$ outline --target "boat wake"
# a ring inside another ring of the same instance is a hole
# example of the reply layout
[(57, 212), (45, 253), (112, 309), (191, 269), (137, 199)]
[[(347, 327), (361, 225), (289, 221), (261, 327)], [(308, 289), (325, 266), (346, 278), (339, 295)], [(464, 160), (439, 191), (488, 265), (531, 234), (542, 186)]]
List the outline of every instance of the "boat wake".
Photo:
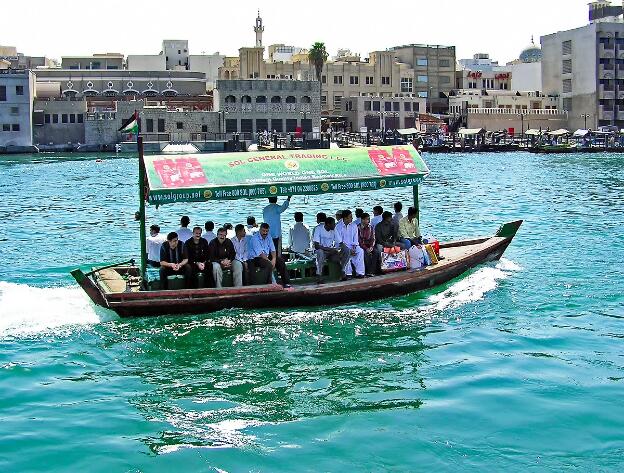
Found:
[(112, 312), (95, 306), (78, 286), (68, 287), (60, 287), (40, 288), (27, 285), (0, 281), (0, 338), (21, 337), (39, 334), (64, 332), (78, 325), (89, 325), (116, 318)]

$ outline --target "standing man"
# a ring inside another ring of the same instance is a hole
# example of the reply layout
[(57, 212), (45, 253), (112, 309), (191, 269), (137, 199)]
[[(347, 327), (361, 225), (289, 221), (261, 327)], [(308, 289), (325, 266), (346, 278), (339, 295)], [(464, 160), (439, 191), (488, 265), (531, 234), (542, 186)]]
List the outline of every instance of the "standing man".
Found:
[(226, 238), (227, 230), (224, 228), (219, 228), (217, 232), (217, 237), (211, 241), (208, 247), (208, 256), (212, 266), (212, 272), (216, 288), (222, 288), (223, 270), (230, 269), (232, 272), (234, 282), (240, 281), (242, 287), (242, 263), (236, 260), (236, 253), (232, 241)]
[(362, 278), (365, 276), (364, 257), (364, 250), (359, 246), (358, 228), (353, 221), (353, 215), (350, 209), (342, 210), (342, 221), (336, 225), (336, 237), (340, 244), (344, 252), (348, 254), (348, 258), (344, 267), (345, 279), (350, 279), (352, 276), (352, 265), (355, 269), (357, 278)]
[(252, 236), (249, 245), (249, 259), (248, 263), (250, 272), (253, 276), (255, 268), (259, 268), (265, 272), (263, 284), (270, 284), (273, 270), (277, 269), (281, 279), (284, 288), (291, 288), (289, 277), (284, 260), (276, 252), (274, 241), (270, 236), (270, 226), (265, 222), (260, 225), (260, 230)]
[(361, 219), (361, 223), (359, 227), (359, 244), (364, 252), (364, 259), (365, 273), (367, 277), (373, 276), (379, 270), (379, 260), (380, 254), (375, 243), (375, 233), (372, 226), (370, 224), (370, 216), (368, 213), (364, 213)]
[(212, 273), (212, 268), (208, 260), (208, 249), (209, 245), (206, 239), (202, 238), (202, 231), (201, 227), (197, 226), (193, 228), (193, 236), (184, 243), (184, 250), (188, 259), (188, 263), (191, 269), (191, 285), (199, 287), (199, 283), (197, 279), (197, 274), (202, 273), (204, 276), (205, 285), (212, 288), (212, 284), (209, 283)]
[(302, 212), (295, 212), (294, 216), (296, 224), (290, 229), (289, 236), (290, 249), (296, 253), (304, 253), (310, 249), (310, 243), (311, 241), (309, 228), (303, 224), (304, 217)]
[(188, 259), (183, 249), (183, 244), (180, 243), (176, 232), (170, 232), (167, 236), (167, 241), (162, 244), (160, 252), (160, 280), (162, 289), (167, 289), (168, 276), (175, 275), (184, 275), (186, 282), (186, 287), (189, 287), (190, 275), (190, 268), (188, 264)]
[(242, 268), (241, 277), (238, 279), (234, 278), (234, 286), (237, 287), (250, 283), (248, 261), (248, 243), (251, 237), (246, 235), (245, 226), (241, 224), (237, 224), (235, 227), (235, 235), (231, 240), (235, 250), (235, 260), (242, 264)]
[(277, 256), (281, 256), (281, 238), (282, 234), (281, 225), (281, 214), (288, 208), (292, 196), (288, 196), (281, 206), (277, 204), (277, 197), (268, 197), (269, 203), (263, 210), (263, 214), (264, 222), (268, 224), (270, 229), (270, 235), (276, 250)]
[(376, 225), (382, 221), (383, 208), (381, 206), (377, 205), (378, 206), (373, 207), (373, 217), (371, 220), (371, 225), (375, 230)]
[(214, 222), (210, 221), (206, 221), (204, 226), (205, 230), (203, 234), (202, 233), (202, 238), (204, 238), (209, 244), (214, 238), (215, 240), (216, 236), (213, 230), (215, 226)]
[(411, 248), (413, 245), (422, 244), (422, 239), (418, 221), (416, 208), (410, 207), (408, 210), (407, 216), (401, 219), (399, 223), (399, 230), (398, 235), (400, 240), (407, 249)]
[(181, 226), (177, 232), (179, 241), (183, 243), (192, 237), (192, 231), (187, 227), (190, 223), (190, 218), (187, 216), (183, 216), (180, 221)]
[(398, 233), (399, 224), (399, 221), (403, 218), (402, 209), (402, 203), (397, 201), (394, 205), (394, 210), (395, 212), (392, 218), (392, 223)]
[(312, 245), (314, 249), (314, 244), (316, 233), (319, 229), (323, 227), (327, 218), (326, 214), (323, 212), (318, 212), (316, 218), (317, 224), (314, 228), (312, 232)]
[(149, 266), (156, 268), (160, 268), (160, 250), (163, 244), (166, 240), (165, 236), (160, 234), (160, 227), (154, 224), (150, 226), (150, 236), (146, 238), (147, 248), (147, 262)]

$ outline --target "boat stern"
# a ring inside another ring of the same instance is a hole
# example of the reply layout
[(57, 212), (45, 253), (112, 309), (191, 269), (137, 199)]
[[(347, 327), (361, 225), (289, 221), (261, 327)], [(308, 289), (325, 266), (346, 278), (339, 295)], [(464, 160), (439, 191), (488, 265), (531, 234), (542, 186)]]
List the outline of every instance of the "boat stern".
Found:
[(91, 278), (80, 269), (76, 269), (70, 272), (70, 273), (76, 281), (87, 294), (92, 301), (97, 305), (104, 307), (108, 307), (107, 301), (106, 301), (101, 292)]

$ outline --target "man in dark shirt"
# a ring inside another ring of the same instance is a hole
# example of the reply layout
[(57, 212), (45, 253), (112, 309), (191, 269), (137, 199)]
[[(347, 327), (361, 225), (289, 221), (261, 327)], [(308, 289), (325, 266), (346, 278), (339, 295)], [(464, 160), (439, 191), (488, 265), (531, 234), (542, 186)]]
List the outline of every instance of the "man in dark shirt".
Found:
[(396, 230), (392, 222), (392, 213), (388, 211), (384, 211), (382, 215), (382, 221), (375, 226), (375, 242), (380, 253), (384, 252), (384, 248), (391, 248), (399, 245)]
[(212, 266), (208, 261), (208, 244), (207, 240), (201, 237), (202, 231), (201, 227), (195, 226), (193, 229), (193, 236), (184, 243), (184, 250), (188, 258), (188, 263), (191, 269), (191, 282), (199, 287), (197, 276), (200, 273), (204, 275), (204, 280), (207, 287), (213, 287), (212, 280)]
[(208, 244), (208, 258), (212, 265), (212, 272), (215, 284), (217, 288), (222, 288), (223, 270), (229, 269), (232, 271), (234, 280), (242, 280), (242, 263), (236, 259), (236, 252), (233, 244), (231, 240), (227, 238), (227, 232), (225, 228), (219, 228), (217, 232), (217, 237)]
[(191, 269), (188, 263), (188, 258), (183, 249), (183, 244), (179, 242), (177, 232), (170, 232), (167, 236), (167, 240), (162, 245), (160, 251), (160, 269), (159, 269), (161, 285), (161, 289), (167, 289), (168, 276), (175, 275), (181, 275), (185, 277), (185, 283), (188, 288), (191, 277)]

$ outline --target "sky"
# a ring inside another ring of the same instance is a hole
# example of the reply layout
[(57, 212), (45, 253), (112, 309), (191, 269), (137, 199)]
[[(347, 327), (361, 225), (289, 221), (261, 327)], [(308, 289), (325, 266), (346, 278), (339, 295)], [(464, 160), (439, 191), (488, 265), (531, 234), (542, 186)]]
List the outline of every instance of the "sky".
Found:
[(104, 52), (119, 52), (125, 54), (159, 54), (163, 39), (188, 39), (190, 54), (219, 53), (237, 57), (239, 47), (256, 45), (253, 27), (259, 7), (265, 26), (263, 41), (264, 47), (276, 43), (306, 47), (317, 41), (323, 41), (332, 56), (342, 47), (365, 56), (372, 51), (409, 43), (456, 45), (457, 59), (468, 58), (478, 52), (485, 52), (502, 64), (517, 58), (521, 50), (529, 44), (532, 34), (537, 44), (541, 35), (586, 25), (588, 15), (587, 0), (525, 0), (521, 1), (491, 0), (332, 1), (239, 0), (234, 2), (207, 0), (108, 0), (102, 1), (80, 0), (3, 0), (0, 11), (4, 20), (0, 32), (0, 45), (16, 46), (23, 54), (60, 59), (64, 55), (87, 55)]

